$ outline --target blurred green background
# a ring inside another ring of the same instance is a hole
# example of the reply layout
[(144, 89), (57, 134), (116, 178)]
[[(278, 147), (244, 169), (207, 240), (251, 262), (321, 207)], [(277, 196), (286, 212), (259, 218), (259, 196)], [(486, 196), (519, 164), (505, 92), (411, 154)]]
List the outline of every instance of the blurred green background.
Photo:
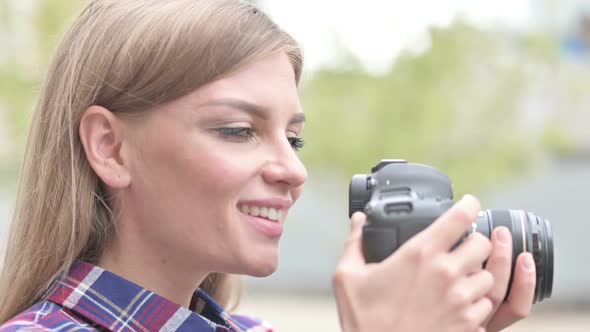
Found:
[[(310, 173), (308, 186), (290, 221), (282, 247), (282, 262), (277, 274), (263, 280), (246, 278), (245, 309), (265, 311), (285, 331), (296, 330), (297, 323), (288, 318), (315, 315), (326, 320), (326, 330), (336, 326), (335, 307), (330, 303), (330, 276), (348, 232), (347, 217), (348, 181), (353, 173), (367, 173), (379, 159), (396, 158), (433, 165), (448, 174), (453, 181), (456, 197), (468, 192), (480, 196), (485, 207), (522, 208), (551, 219), (555, 229), (556, 263), (554, 297), (536, 306), (531, 324), (542, 321), (545, 327), (559, 320), (560, 331), (590, 331), (590, 309), (590, 268), (582, 255), (589, 250), (582, 245), (590, 228), (584, 208), (590, 201), (587, 190), (590, 185), (590, 34), (590, 1), (499, 1), (494, 5), (486, 1), (459, 2), (416, 1), (414, 5), (385, 1), (266, 1), (257, 2), (284, 28), (303, 44), (307, 63), (300, 91), (308, 121), (303, 136), (307, 144), (300, 154)], [(0, 228), (5, 236), (32, 108), (53, 49), (85, 1), (79, 0), (0, 0)], [(274, 301), (289, 293), (289, 315), (281, 316)], [(522, 330), (543, 328), (522, 322)]]

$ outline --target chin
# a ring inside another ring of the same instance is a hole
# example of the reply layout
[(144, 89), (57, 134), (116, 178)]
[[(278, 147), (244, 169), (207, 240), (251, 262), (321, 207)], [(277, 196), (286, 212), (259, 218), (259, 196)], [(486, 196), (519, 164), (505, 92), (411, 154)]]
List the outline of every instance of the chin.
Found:
[(271, 257), (267, 256), (260, 257), (255, 257), (255, 261), (250, 261), (246, 269), (246, 274), (255, 277), (266, 277), (272, 275), (276, 270), (278, 266), (278, 256)]

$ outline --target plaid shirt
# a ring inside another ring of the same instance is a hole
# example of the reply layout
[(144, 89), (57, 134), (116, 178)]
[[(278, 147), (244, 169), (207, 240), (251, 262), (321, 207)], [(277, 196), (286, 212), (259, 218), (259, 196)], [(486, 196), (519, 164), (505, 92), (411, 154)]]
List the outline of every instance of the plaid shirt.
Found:
[(0, 332), (23, 331), (118, 331), (122, 332), (141, 331), (182, 331), (247, 332), (273, 332), (272, 328), (265, 322), (244, 316), (230, 315), (206, 293), (199, 289), (195, 294), (205, 305), (200, 315), (191, 311), (104, 269), (83, 261), (76, 261), (72, 266), (66, 278), (59, 282), (47, 298), (0, 326)]

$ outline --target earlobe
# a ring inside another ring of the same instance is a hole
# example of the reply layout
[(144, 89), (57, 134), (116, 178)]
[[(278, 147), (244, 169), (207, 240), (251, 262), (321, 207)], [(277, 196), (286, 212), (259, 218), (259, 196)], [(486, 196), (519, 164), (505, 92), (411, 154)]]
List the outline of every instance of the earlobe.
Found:
[(94, 105), (86, 109), (80, 121), (79, 132), (80, 139), (87, 159), (90, 165), (99, 178), (108, 186), (112, 188), (119, 189), (129, 186), (131, 179), (129, 171), (129, 166), (125, 157), (124, 152), (125, 135), (123, 123), (117, 116), (104, 107)]

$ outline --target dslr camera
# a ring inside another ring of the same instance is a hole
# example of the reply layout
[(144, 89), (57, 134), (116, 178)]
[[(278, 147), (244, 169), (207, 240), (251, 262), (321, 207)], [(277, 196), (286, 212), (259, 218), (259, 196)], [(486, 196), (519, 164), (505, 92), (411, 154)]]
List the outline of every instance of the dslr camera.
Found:
[[(352, 177), (349, 189), (349, 216), (358, 211), (364, 212), (368, 218), (362, 233), (363, 253), (368, 262), (379, 262), (389, 256), (407, 240), (427, 227), (453, 205), (453, 190), (449, 177), (435, 168), (426, 165), (410, 163), (403, 160), (385, 159), (371, 169), (371, 174), (357, 174)], [(551, 296), (553, 280), (553, 238), (550, 222), (524, 210), (493, 209), (481, 211), (471, 229), (467, 230), (465, 236), (457, 241), (457, 245), (473, 232), (478, 232), (489, 238), (494, 228), (501, 226), (507, 227), (512, 234), (513, 243), (512, 263), (510, 280), (506, 296), (508, 296), (512, 283), (517, 255), (523, 252), (529, 252), (533, 255), (536, 266), (536, 284), (534, 302), (540, 301)]]

